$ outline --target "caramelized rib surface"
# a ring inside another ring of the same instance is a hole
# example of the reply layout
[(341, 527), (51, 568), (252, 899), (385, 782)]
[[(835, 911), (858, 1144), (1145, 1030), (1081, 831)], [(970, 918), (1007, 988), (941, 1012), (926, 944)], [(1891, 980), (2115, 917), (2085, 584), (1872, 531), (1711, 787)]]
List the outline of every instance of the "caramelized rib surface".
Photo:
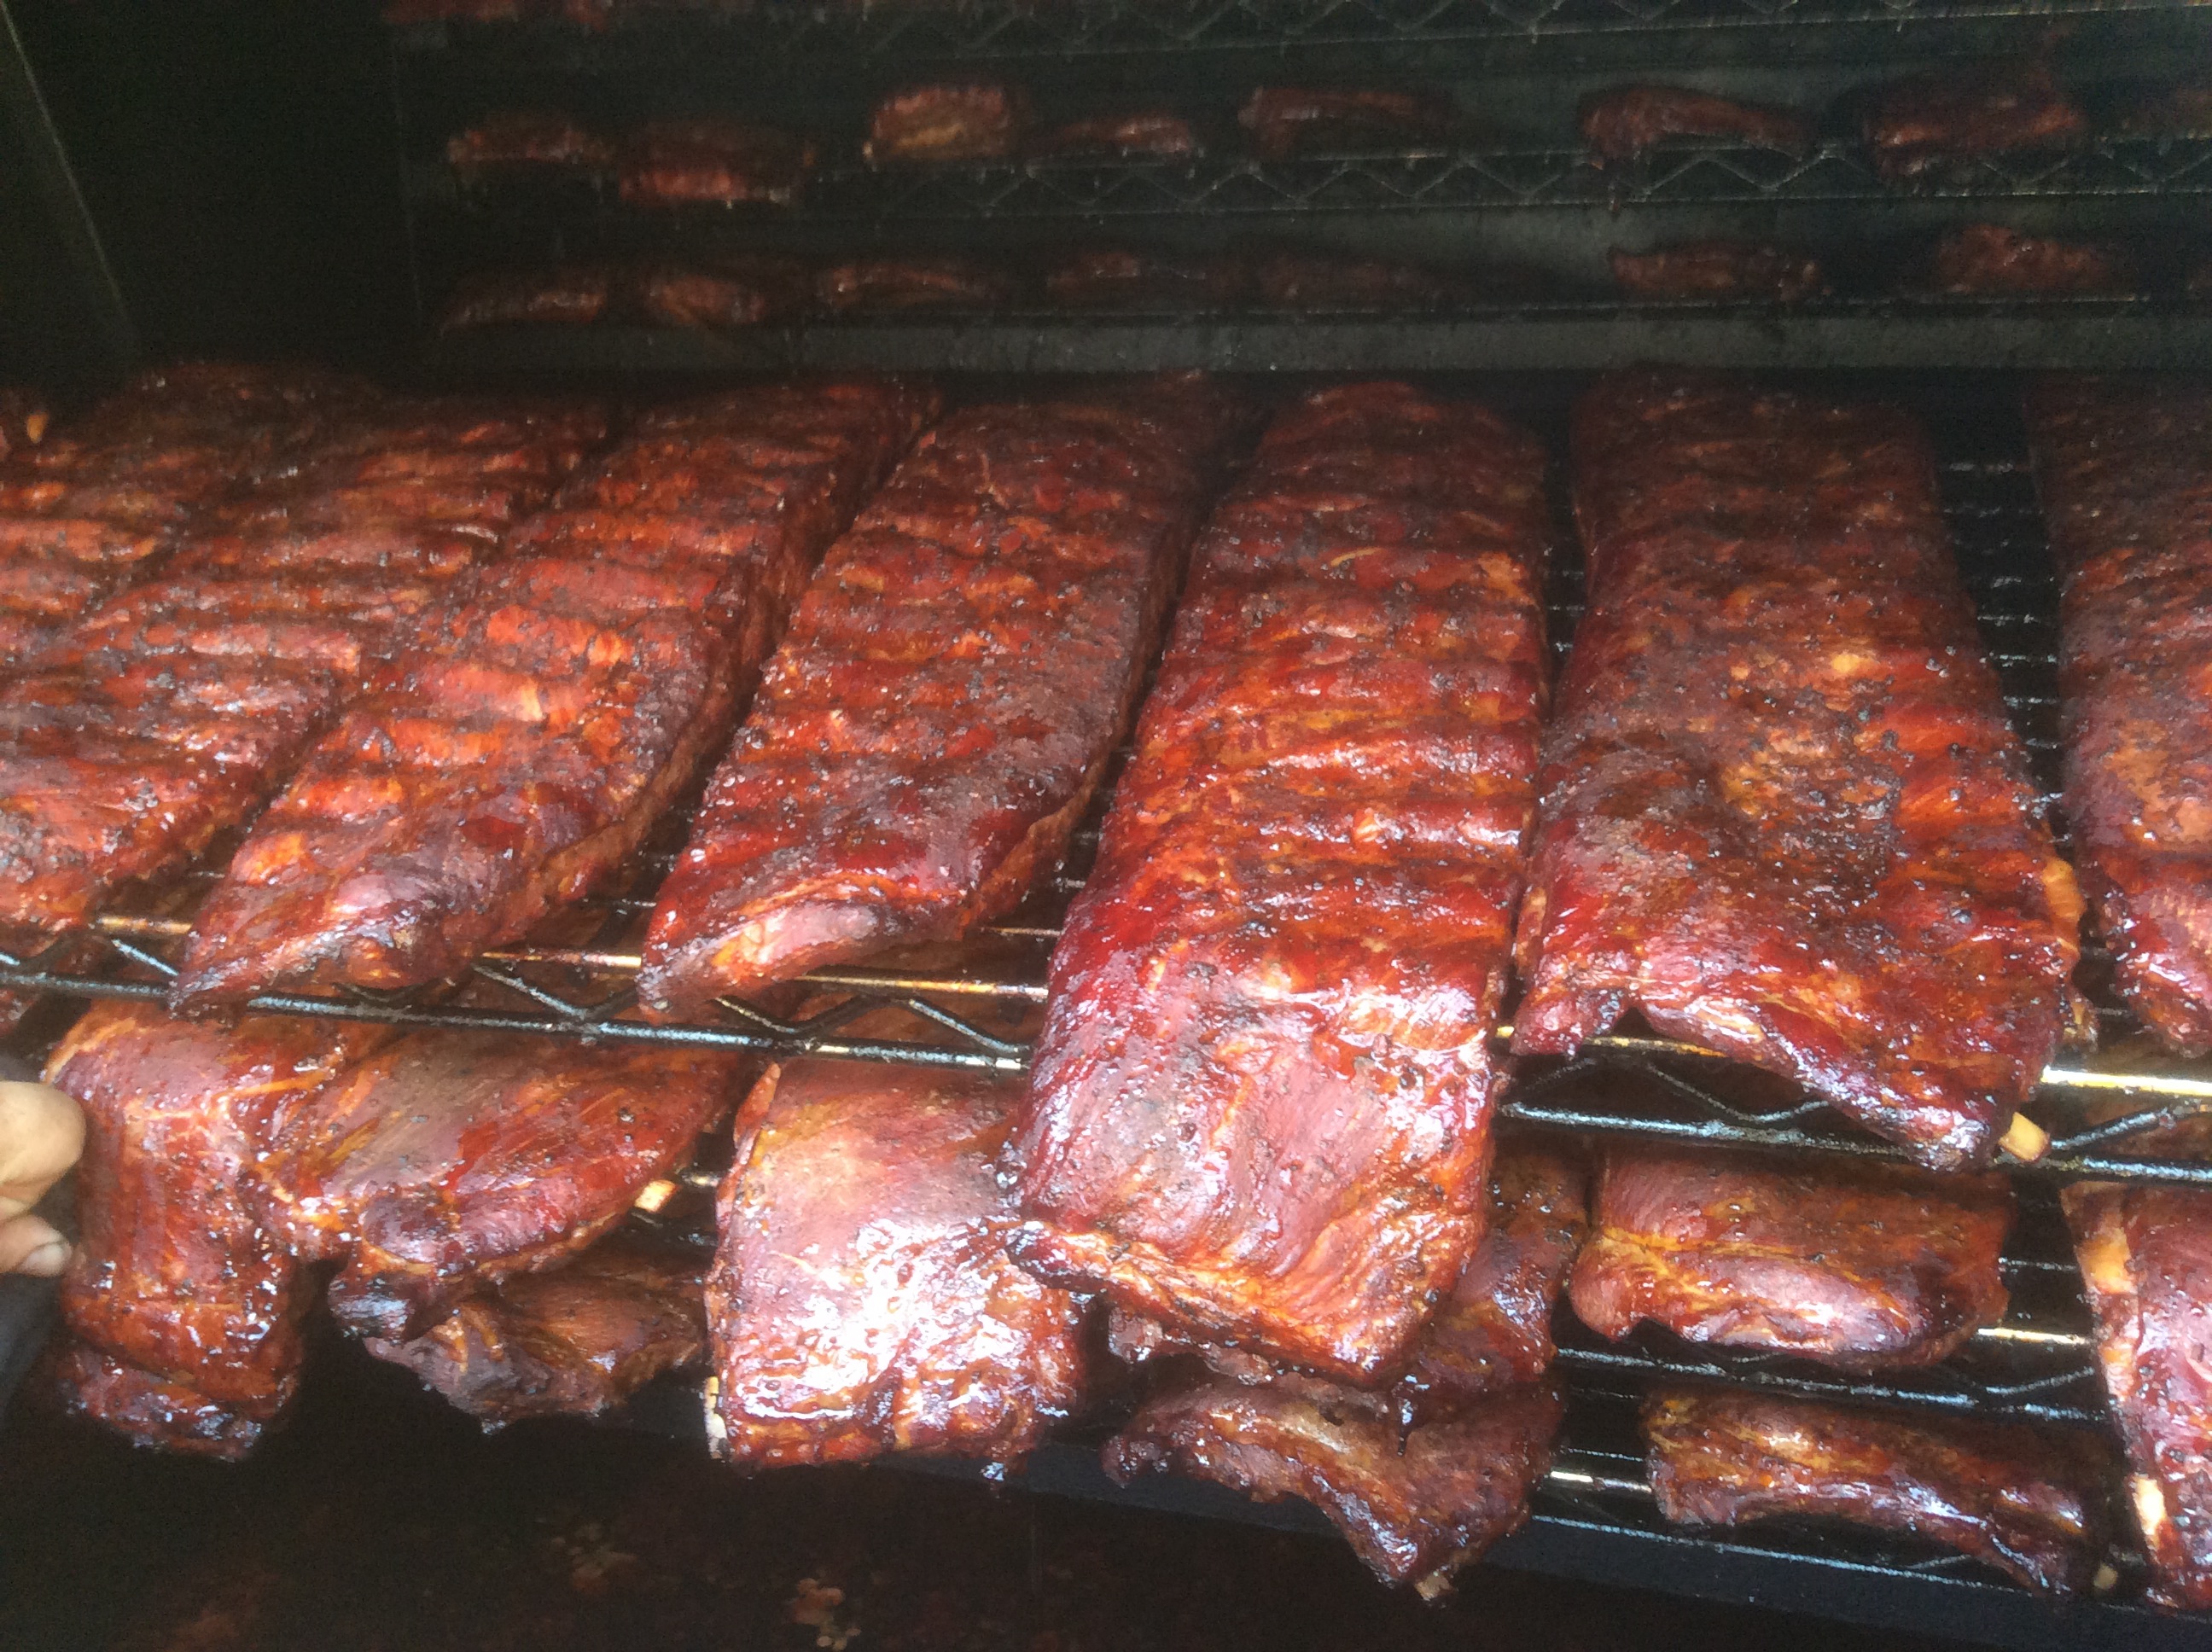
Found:
[(1934, 1169), (1983, 1163), (2070, 1026), (2080, 896), (2045, 824), (1951, 555), (1924, 436), (1906, 416), (1879, 406), (1837, 405), (1701, 375), (1637, 374), (1612, 379), (1585, 397), (1575, 420), (1576, 507), (1589, 559), (1589, 602), (1546, 744), (1542, 808), (1518, 944), (1526, 996), (1516, 1017), (1516, 1050), (1566, 1054), (1634, 1011), (1656, 1029), (1790, 1077)]
[(2046, 379), (2032, 386), (2027, 403), (2038, 483), (2062, 576), (2061, 686), (2066, 793), (2075, 861), (2114, 959), (2117, 985), (2128, 1003), (2172, 1049), (2194, 1054), (2212, 1048), (2212, 392), (2200, 385), (2111, 379)]
[(2212, 1194), (2194, 1187), (2078, 1182), (2060, 1193), (2095, 1317), (2100, 1365), (2132, 1472), (2129, 1497), (2152, 1574), (2152, 1599), (2179, 1610), (2212, 1611), (2212, 1366), (2204, 1351), (2212, 1345)]
[(1663, 1515), (1676, 1521), (1727, 1527), (1787, 1515), (1834, 1518), (1929, 1539), (1984, 1561), (2033, 1588), (2070, 1594), (2086, 1588), (2105, 1551), (2107, 1447), (2093, 1436), (2040, 1427), (1829, 1405), (1743, 1391), (1662, 1389), (1647, 1400), (1643, 1412), (1650, 1481)]
[(1022, 89), (994, 82), (932, 83), (902, 88), (883, 98), (871, 112), (864, 158), (870, 163), (974, 161), (1007, 159), (1018, 152), (1030, 121), (1030, 101)]
[(318, 744), (242, 846), (199, 916), (175, 996), (186, 1005), (234, 1000), (276, 985), (409, 987), (458, 975), (482, 951), (519, 938), (551, 908), (586, 895), (635, 848), (652, 823), (722, 746), (813, 562), (935, 408), (932, 395), (886, 380), (760, 387), (654, 412), (519, 539), (510, 556), (449, 604)]
[(1056, 947), (1018, 1161), (1025, 1225), (1017, 1253), (1045, 1278), (1108, 1292), (1123, 1313), (1156, 1319), (1176, 1341), (1234, 1340), (1255, 1354), (1372, 1382), (1402, 1359), (1431, 1299), (1455, 1280), (1481, 1228), (1494, 1069), (1486, 1045), (1504, 986), (1544, 691), (1541, 568), (1548, 528), (1538, 445), (1483, 410), (1385, 382), (1312, 393), (1276, 419), (1249, 474), (1212, 518), (1091, 878)]
[(1300, 154), (1340, 149), (1357, 150), (1432, 143), (1450, 135), (1453, 112), (1447, 100), (1426, 93), (1376, 88), (1340, 89), (1263, 87), (1254, 89), (1238, 111), (1237, 122), (1248, 134), (1254, 153), (1264, 161), (1282, 161)]
[(1220, 1484), (1267, 1503), (1290, 1495), (1313, 1503), (1331, 1519), (1369, 1569), (1388, 1583), (1411, 1583), (1431, 1599), (1448, 1590), (1452, 1574), (1528, 1520), (1529, 1493), (1548, 1470), (1564, 1408), (1556, 1389), (1540, 1385), (1506, 1390), (1474, 1401), (1448, 1418), (1403, 1430), (1379, 1396), (1307, 1379), (1285, 1378), (1261, 1386), (1211, 1378), (1149, 1398), (1103, 1453), (1106, 1472), (1124, 1485), (1147, 1471), (1169, 1470)]
[(2009, 1181), (2001, 1175), (1941, 1178), (1899, 1166), (1782, 1160), (1745, 1155), (1617, 1144), (1606, 1149), (1595, 1193), (1593, 1234), (1575, 1265), (1570, 1289), (1576, 1314), (1599, 1333), (1619, 1339), (1648, 1320), (1692, 1341), (1774, 1350), (1856, 1370), (1928, 1364), (1947, 1358), (1980, 1327), (2000, 1321), (2009, 1301), (1998, 1262), (2014, 1217)]
[(728, 1108), (743, 1058), (681, 1046), (546, 1044), (491, 1032), (413, 1032), (381, 1050), (264, 1128), (248, 1177), (247, 1200), (262, 1223), (305, 1259), (343, 1261), (328, 1292), (332, 1312), (347, 1328), (397, 1341), (424, 1333), (473, 1289), (551, 1266), (592, 1242), (625, 1214), (642, 1187), (690, 1160), (699, 1133)]
[(1948, 68), (1911, 76), (1879, 89), (1863, 120), (1865, 139), (1879, 173), (1893, 180), (1909, 180), (1931, 173), (1960, 170), (1978, 156), (2052, 147), (2087, 134), (2090, 126), (2084, 111), (2061, 89), (2047, 67), (2030, 63)]
[(803, 1061), (769, 1072), (738, 1114), (736, 1157), (720, 1196), (720, 1247), (706, 1290), (718, 1388), (708, 1429), (716, 1453), (746, 1468), (865, 1460), (893, 1451), (1018, 1461), (1079, 1402), (1085, 1376), (1081, 1303), (1030, 1278), (1006, 1259), (1004, 1240), (1018, 1218), (995, 1168), (1020, 1097), (1008, 1081), (862, 1064)]
[(693, 1364), (708, 1345), (701, 1284), (706, 1259), (701, 1253), (617, 1231), (549, 1272), (520, 1274), (461, 1303), (447, 1319), (410, 1341), (368, 1340), (371, 1353), (410, 1369), (424, 1384), (492, 1430), (527, 1417), (595, 1414), (611, 1410), (656, 1376)]
[(12, 671), (32, 661), (98, 602), (154, 570), (248, 473), (312, 436), (320, 418), (367, 394), (357, 384), (312, 372), (194, 363), (149, 374), (37, 443), (24, 444), (11, 416), (7, 457), (0, 462), (0, 671)]
[(175, 1022), (150, 1006), (107, 1002), (87, 1011), (52, 1054), (46, 1076), (83, 1107), (88, 1138), (76, 1185), (80, 1242), (61, 1293), (67, 1327), (84, 1346), (70, 1356), (63, 1386), (70, 1406), (145, 1442), (228, 1455), (246, 1450), (292, 1398), (302, 1352), (298, 1324), (311, 1291), (294, 1258), (245, 1208), (239, 1188), (267, 1121), (322, 1087), (386, 1036), (380, 1029), (338, 1023), (254, 1017), (228, 1030)]
[(193, 538), (160, 575), (85, 615), (0, 694), (0, 924), (52, 932), (82, 923), (112, 890), (173, 873), (251, 812), (378, 664), (411, 634), (471, 562), (497, 550), (504, 529), (541, 501), (604, 430), (601, 413), (572, 404), (458, 401), (385, 401), (331, 426), (303, 451), (270, 457), (247, 487), (222, 507), (220, 530)]
[(963, 410), (928, 434), (829, 556), (804, 598), (736, 742), (713, 778), (687, 846), (662, 887), (645, 946), (638, 997), (650, 1015), (695, 1016), (712, 1002), (900, 944), (957, 938), (1015, 907), (1057, 864), (1129, 716), (1166, 601), (1237, 410), (1204, 381), (1188, 380), (1037, 404), (996, 404)]

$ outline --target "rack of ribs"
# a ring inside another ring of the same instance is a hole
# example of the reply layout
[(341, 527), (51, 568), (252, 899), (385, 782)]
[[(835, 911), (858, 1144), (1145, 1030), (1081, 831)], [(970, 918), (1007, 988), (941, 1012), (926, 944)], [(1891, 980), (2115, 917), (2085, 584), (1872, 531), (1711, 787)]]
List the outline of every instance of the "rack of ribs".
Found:
[(1574, 1266), (1569, 1292), (1577, 1315), (1594, 1330), (1618, 1340), (1648, 1320), (1691, 1341), (1776, 1351), (1856, 1370), (1930, 1364), (1948, 1357), (1979, 1328), (2002, 1320), (2008, 1302), (1998, 1261), (2015, 1213), (2008, 1180), (2001, 1175), (1941, 1177), (1901, 1166), (1799, 1162), (1645, 1145), (1613, 1145), (1605, 1151), (1594, 1203), (1593, 1231)]
[(1372, 1384), (1401, 1364), (1430, 1303), (1449, 1290), (1480, 1235), (1496, 1072), (1487, 1045), (1504, 985), (1545, 698), (1542, 569), (1551, 529), (1540, 445), (1480, 407), (1437, 401), (1404, 385), (1369, 382), (1316, 392), (1277, 416), (1244, 479), (1212, 515), (1089, 879), (1050, 962), (1049, 1001), (1016, 1163), (1026, 1221), (1015, 1254), (1048, 1281), (1107, 1293), (1122, 1316), (1155, 1320), (1168, 1342), (1231, 1342), (1255, 1356)]
[(1810, 123), (1792, 112), (1750, 104), (1686, 88), (1656, 86), (1632, 86), (1596, 94), (1584, 100), (1578, 112), (1577, 129), (1596, 155), (1607, 161), (1635, 160), (1670, 140), (1681, 137), (1735, 140), (1747, 145), (1802, 156), (1814, 147)]
[(709, 785), (687, 845), (661, 889), (645, 944), (637, 993), (648, 1015), (671, 1017), (896, 944), (960, 938), (1018, 905), (1056, 865), (1127, 726), (1176, 575), (1242, 413), (1231, 398), (1196, 377), (1043, 401), (964, 409), (927, 434), (824, 561), (765, 676), (753, 710)]
[(2074, 859), (2114, 959), (2117, 986), (2130, 1005), (2172, 1049), (2195, 1054), (2212, 1048), (2212, 708), (2197, 688), (2212, 676), (2212, 633), (2205, 621), (2212, 568), (2212, 391), (2178, 382), (2053, 377), (2033, 383), (2026, 401), (2038, 486), (2063, 578), (2061, 669), (2066, 811), (2073, 832)]
[(1103, 248), (1082, 251), (1060, 261), (1047, 272), (1042, 284), (1047, 296), (1058, 305), (1074, 307), (1218, 308), (1233, 304), (1244, 296), (1250, 284), (1250, 272), (1243, 259), (1232, 256), (1188, 255), (1164, 249)]
[(823, 268), (815, 277), (814, 297), (821, 310), (834, 314), (933, 309), (992, 310), (1003, 307), (1015, 296), (1015, 282), (1006, 271), (972, 259), (954, 256), (909, 256), (850, 259)]
[(774, 253), (740, 253), (693, 263), (656, 264), (645, 269), (637, 281), (636, 302), (646, 319), (663, 325), (713, 330), (750, 327), (791, 319), (805, 310), (811, 296), (812, 277), (805, 264), (797, 258)]
[(1741, 1391), (1680, 1388), (1656, 1390), (1642, 1408), (1649, 1479), (1662, 1515), (1676, 1522), (1727, 1527), (1780, 1516), (1824, 1516), (1930, 1540), (1981, 1560), (2033, 1589), (2067, 1594), (2086, 1588), (2105, 1553), (2109, 1449), (2100, 1439), (2084, 1433), (1820, 1403)]
[(708, 1347), (702, 1285), (706, 1257), (699, 1250), (617, 1231), (550, 1271), (517, 1275), (461, 1302), (449, 1316), (412, 1341), (367, 1340), (370, 1353), (410, 1369), (428, 1387), (492, 1430), (532, 1416), (599, 1414), (612, 1409), (657, 1376), (695, 1364)]
[(548, 1267), (589, 1245), (623, 1217), (645, 1187), (690, 1161), (699, 1133), (726, 1114), (744, 1060), (727, 1052), (641, 1043), (547, 1048), (495, 1033), (422, 1031), (389, 1043), (261, 1127), (246, 1179), (247, 1203), (264, 1227), (305, 1260), (340, 1263), (327, 1295), (333, 1315), (346, 1328), (398, 1343), (423, 1334), (473, 1290)]
[(1403, 1415), (1432, 1418), (1473, 1397), (1537, 1381), (1548, 1370), (1556, 1352), (1553, 1334), (1554, 1306), (1589, 1230), (1589, 1175), (1578, 1153), (1547, 1144), (1509, 1141), (1498, 1148), (1491, 1173), (1489, 1224), (1455, 1285), (1427, 1320), (1395, 1390)]
[(481, 123), (449, 137), (445, 151), (448, 165), (465, 185), (477, 185), (506, 174), (541, 171), (611, 174), (617, 160), (614, 146), (566, 113), (550, 110), (512, 110), (495, 112)]
[(2047, 68), (2030, 63), (1960, 69), (1955, 66), (1892, 83), (1873, 95), (1863, 121), (1864, 137), (1878, 173), (1892, 181), (1905, 181), (1952, 169), (1988, 155), (2055, 147), (2087, 135), (2090, 123), (2082, 109), (2060, 88)]
[(498, 269), (471, 271), (455, 282), (440, 313), (437, 325), (441, 333), (502, 325), (588, 325), (607, 317), (618, 281), (613, 269), (605, 265), (568, 264), (525, 270)]
[(936, 409), (933, 393), (885, 380), (758, 387), (655, 411), (519, 538), (509, 556), (437, 616), (315, 747), (245, 841), (201, 911), (175, 990), (180, 1005), (228, 1003), (276, 986), (412, 987), (459, 976), (482, 951), (520, 938), (550, 910), (585, 896), (622, 865), (659, 815), (721, 748), (813, 562)]
[(1588, 393), (1573, 422), (1575, 507), (1587, 552), (1589, 602), (1547, 738), (1540, 811), (1517, 946), (1526, 994), (1515, 1019), (1516, 1051), (1567, 1055), (1634, 1010), (1654, 1029), (1791, 1078), (1932, 1169), (1984, 1164), (2079, 1013), (2072, 987), (2081, 897), (2045, 825), (1950, 551), (1926, 440), (1907, 415), (1880, 405), (1838, 405), (1717, 377), (1672, 372), (1618, 375)]
[(1076, 119), (1055, 126), (1030, 145), (1033, 155), (1070, 158), (1194, 159), (1204, 151), (1189, 122), (1184, 118), (1165, 111), (1150, 110), (1123, 114)]
[(1391, 261), (1285, 252), (1262, 257), (1254, 266), (1254, 282), (1260, 302), (1272, 307), (1296, 309), (1353, 309), (1400, 311), (1433, 309), (1448, 304), (1461, 295), (1457, 284), (1429, 270)]
[(1259, 160), (1278, 162), (1304, 154), (1341, 149), (1359, 150), (1423, 146), (1447, 140), (1455, 128), (1454, 111), (1448, 100), (1429, 93), (1371, 89), (1322, 89), (1278, 87), (1255, 88), (1238, 111), (1237, 118)]
[(22, 666), (56, 641), (71, 623), (112, 593), (150, 573), (185, 539), (207, 510), (236, 488), (238, 477), (312, 436), (320, 418), (367, 394), (364, 387), (325, 375), (222, 364), (191, 364), (149, 374), (39, 442), (21, 443), (11, 422), (8, 457), (0, 462), (0, 671)]
[(2100, 1365), (2131, 1469), (2128, 1490), (2151, 1573), (2153, 1600), (2181, 1611), (2212, 1610), (2212, 1368), (2204, 1353), (2212, 1340), (2212, 1195), (2197, 1187), (2076, 1182), (2060, 1191), (2095, 1321)]
[(969, 162), (1010, 159), (1020, 151), (1030, 120), (1030, 102), (1022, 88), (994, 82), (930, 83), (902, 88), (887, 95), (872, 108), (862, 156), (870, 164)]
[(1639, 253), (1614, 246), (1607, 253), (1609, 270), (1620, 291), (1631, 297), (1682, 300), (1752, 299), (1794, 303), (1824, 294), (1827, 284), (1817, 260), (1768, 244), (1729, 240), (1703, 240), (1663, 245)]
[(1018, 1218), (996, 1165), (1020, 1101), (1018, 1084), (890, 1066), (805, 1061), (769, 1070), (738, 1113), (736, 1157), (719, 1197), (720, 1248), (706, 1287), (714, 1374), (708, 1433), (716, 1454), (745, 1468), (869, 1460), (890, 1451), (1018, 1461), (1081, 1400), (1085, 1375), (1081, 1301), (1037, 1282), (1006, 1259), (1004, 1241)]
[(2027, 234), (1995, 223), (1970, 224), (1947, 233), (1936, 244), (1930, 260), (1930, 283), (1935, 291), (1955, 295), (2037, 296), (2075, 294), (2126, 294), (2136, 285), (2131, 262), (2124, 249), (2110, 243), (2078, 241)]
[(1148, 1471), (1169, 1470), (1212, 1481), (1267, 1503), (1292, 1496), (1316, 1505), (1335, 1524), (1364, 1563), (1387, 1583), (1412, 1585), (1426, 1599), (1448, 1593), (1453, 1574), (1527, 1521), (1530, 1492), (1548, 1472), (1565, 1407), (1557, 1389), (1542, 1383), (1504, 1390), (1469, 1402), (1445, 1418), (1404, 1429), (1383, 1396), (1304, 1378), (1285, 1377), (1255, 1386), (1212, 1376), (1149, 1397), (1102, 1452), (1105, 1472), (1124, 1485)]
[(625, 139), (620, 161), (619, 193), (623, 201), (650, 206), (723, 205), (757, 203), (787, 207), (797, 203), (818, 158), (812, 141), (747, 121), (708, 118), (648, 123)]
[(84, 924), (111, 890), (173, 873), (260, 804), (328, 720), (519, 516), (542, 501), (605, 432), (604, 414), (578, 404), (458, 400), (385, 403), (331, 425), (306, 450), (270, 459), (239, 497), (221, 507), (221, 530), (197, 537), (155, 579), (126, 591), (82, 617), (0, 693), (0, 926), (50, 933)]
[(386, 1036), (380, 1029), (325, 1021), (252, 1017), (228, 1029), (173, 1022), (153, 1006), (110, 1003), (89, 1009), (53, 1051), (46, 1077), (80, 1102), (87, 1121), (86, 1148), (76, 1186), (81, 1240), (62, 1288), (61, 1309), (74, 1345), (63, 1356), (63, 1391), (69, 1405), (146, 1442), (224, 1456), (244, 1455), (291, 1400), (302, 1354), (298, 1323), (313, 1290), (295, 1258), (245, 1207), (240, 1186), (269, 1121), (328, 1084)]

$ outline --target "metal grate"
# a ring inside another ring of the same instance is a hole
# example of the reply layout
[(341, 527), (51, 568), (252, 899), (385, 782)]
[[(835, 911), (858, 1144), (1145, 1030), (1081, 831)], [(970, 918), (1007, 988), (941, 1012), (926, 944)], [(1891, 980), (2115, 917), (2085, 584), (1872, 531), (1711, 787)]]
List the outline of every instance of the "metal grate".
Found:
[(691, 42), (718, 36), (758, 56), (897, 60), (1080, 58), (1122, 53), (1359, 46), (1417, 46), (1735, 31), (1768, 36), (1780, 31), (1845, 27), (1882, 29), (1961, 24), (1983, 32), (2010, 21), (2034, 28), (2063, 19), (2184, 12), (2175, 0), (1099, 0), (1078, 5), (1026, 0), (968, 0), (959, 4), (845, 5), (777, 0), (757, 5), (693, 3), (623, 7), (608, 30), (596, 33), (554, 20), (527, 27), (432, 24), (395, 30), (394, 45), (404, 54), (445, 52), (456, 45), (504, 53), (513, 61), (574, 64), (582, 57), (619, 57), (629, 45), (679, 33)]
[[(563, 938), (498, 950), (479, 961), (465, 1003), (430, 993), (273, 994), (251, 1001), (253, 1011), (567, 1037), (703, 1044), (784, 1055), (819, 1055), (1018, 1074), (1027, 1067), (1026, 1033), (1043, 998), (1043, 967), (1063, 908), (1096, 842), (1096, 825), (1079, 834), (1070, 863), (1029, 908), (945, 960), (823, 970), (805, 978), (803, 1006), (786, 1014), (732, 1002), (714, 1023), (654, 1026), (635, 1017), (636, 939), (684, 823), (678, 819), (620, 896), (564, 920)], [(1500, 1117), (1515, 1125), (1882, 1157), (1899, 1157), (1897, 1148), (1844, 1126), (1823, 1103), (1686, 1044), (1624, 1032), (1594, 1040), (1572, 1062), (1528, 1062), (1501, 1102)], [(1956, 458), (1944, 468), (1945, 500), (1962, 565), (2014, 717), (2047, 788), (2056, 785), (2055, 586), (2026, 463), (2013, 457)], [(2150, 1054), (2124, 1011), (2100, 989), (2103, 972), (2094, 952), (2082, 974), (2099, 1009), (2106, 1054), (2051, 1067), (2033, 1114), (2051, 1138), (2035, 1172), (2212, 1184), (2212, 1163), (2131, 1145), (2212, 1102), (2212, 1066), (2177, 1064)], [(0, 952), (0, 987), (82, 996), (159, 999), (189, 923), (190, 889), (166, 912), (106, 914), (86, 933), (59, 938), (36, 952)], [(1566, 647), (1580, 602), (1575, 570), (1561, 566), (1554, 593), (1555, 637)], [(889, 1005), (907, 1011), (905, 1033), (852, 1032), (854, 1023)], [(2086, 1102), (2118, 1097), (2142, 1109), (2108, 1117)]]
[(1673, 144), (1639, 164), (1601, 166), (1584, 148), (1460, 146), (1311, 155), (1273, 161), (1235, 155), (1195, 160), (1038, 160), (1002, 164), (830, 169), (813, 179), (802, 207), (624, 208), (605, 191), (460, 188), (442, 165), (417, 167), (414, 185), (419, 204), (461, 211), (511, 232), (607, 223), (677, 227), (759, 220), (856, 222), (1076, 216), (1090, 220), (1168, 215), (1238, 218), (1257, 215), (1651, 206), (1798, 205), (1886, 202), (1905, 197), (1985, 203), (2063, 198), (2189, 197), (2212, 192), (2212, 138), (2106, 138), (2057, 151), (1974, 157), (1938, 177), (1905, 188), (1883, 181), (1856, 148), (1831, 142), (1803, 157), (1723, 143)]

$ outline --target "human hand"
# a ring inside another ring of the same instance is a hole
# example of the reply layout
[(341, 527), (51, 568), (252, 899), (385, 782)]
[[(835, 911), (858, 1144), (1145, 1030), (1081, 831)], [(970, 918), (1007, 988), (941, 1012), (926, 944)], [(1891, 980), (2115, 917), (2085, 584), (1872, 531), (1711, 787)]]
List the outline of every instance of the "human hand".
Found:
[(68, 1095), (44, 1084), (0, 1081), (0, 1274), (16, 1272), (49, 1278), (61, 1274), (70, 1260), (70, 1247), (58, 1230), (30, 1212), (51, 1187), (77, 1162), (84, 1144), (82, 1112)]

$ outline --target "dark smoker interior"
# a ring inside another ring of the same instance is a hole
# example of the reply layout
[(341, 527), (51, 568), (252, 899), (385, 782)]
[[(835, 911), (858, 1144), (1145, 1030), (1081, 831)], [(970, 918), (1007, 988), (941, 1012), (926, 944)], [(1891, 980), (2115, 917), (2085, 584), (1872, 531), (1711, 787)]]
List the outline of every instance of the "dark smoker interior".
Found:
[(0, 1054), (85, 1108), (87, 1157), (41, 1208), (79, 1241), (63, 1289), (0, 1276), (0, 1648), (2212, 1648), (2212, 798), (2204, 580), (2212, 537), (2212, 7), (2136, 0), (0, 0)]

